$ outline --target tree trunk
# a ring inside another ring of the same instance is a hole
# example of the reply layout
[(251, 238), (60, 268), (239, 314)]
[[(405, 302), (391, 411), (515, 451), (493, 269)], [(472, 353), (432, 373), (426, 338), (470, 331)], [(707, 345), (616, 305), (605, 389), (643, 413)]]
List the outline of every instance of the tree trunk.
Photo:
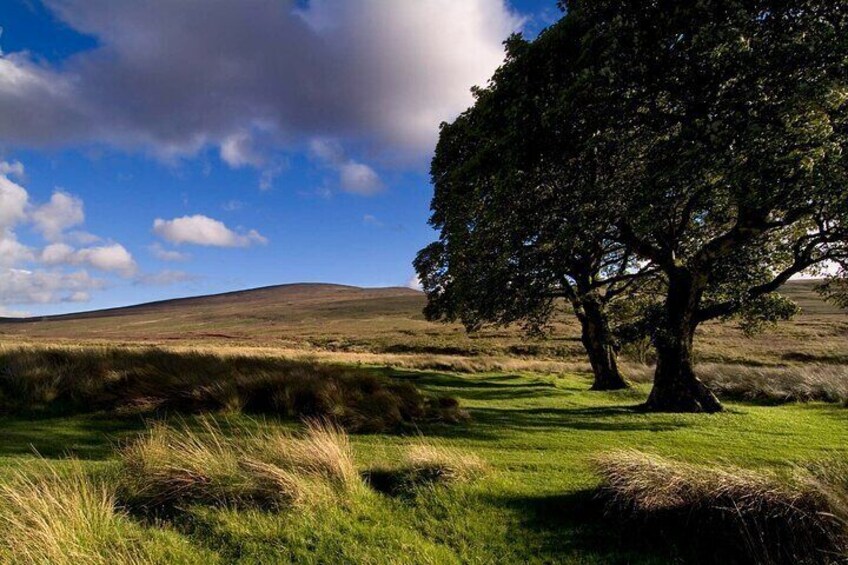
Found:
[(648, 411), (669, 412), (718, 412), (723, 409), (719, 399), (695, 376), (693, 358), (693, 340), (697, 324), (696, 317), (700, 302), (702, 291), (688, 273), (680, 273), (670, 277), (666, 304), (665, 323), (655, 337), (658, 358), (653, 387), (645, 406)]
[(620, 374), (617, 363), (617, 354), (607, 318), (602, 305), (596, 297), (589, 297), (581, 301), (582, 313), (580, 317), (582, 328), (582, 342), (586, 350), (593, 370), (594, 380), (591, 390), (616, 390), (629, 387)]

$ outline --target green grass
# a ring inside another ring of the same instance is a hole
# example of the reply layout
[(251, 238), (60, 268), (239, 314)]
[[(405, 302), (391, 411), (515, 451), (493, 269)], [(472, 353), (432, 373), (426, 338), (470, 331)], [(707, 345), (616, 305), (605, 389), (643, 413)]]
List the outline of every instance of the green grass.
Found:
[[(325, 563), (348, 562), (375, 563), (521, 563), (525, 562), (554, 563), (665, 563), (675, 549), (662, 554), (621, 539), (599, 518), (592, 493), (599, 481), (590, 468), (593, 455), (613, 449), (632, 448), (695, 463), (720, 463), (755, 469), (772, 468), (790, 470), (792, 465), (826, 457), (845, 458), (848, 452), (848, 412), (840, 406), (817, 403), (772, 406), (729, 402), (725, 413), (710, 415), (644, 414), (633, 409), (648, 394), (646, 385), (618, 393), (589, 393), (586, 377), (521, 374), (459, 375), (395, 370), (394, 377), (411, 380), (428, 391), (453, 395), (472, 413), (472, 423), (458, 426), (434, 424), (420, 430), (434, 444), (476, 454), (488, 464), (489, 472), (474, 482), (418, 491), (416, 496), (395, 497), (373, 494), (345, 504), (282, 513), (193, 507), (173, 518), (169, 525), (193, 547), (217, 556), (222, 563)], [(145, 424), (138, 418), (117, 419), (91, 415), (65, 418), (0, 419), (0, 477), (10, 476), (10, 469), (33, 464), (35, 451), (52, 460), (72, 453), (94, 472), (107, 473), (116, 466), (113, 447), (137, 434)], [(403, 447), (421, 441), (415, 434), (352, 436), (357, 462), (363, 469), (396, 460)], [(244, 417), (235, 417), (245, 425), (257, 425)], [(158, 526), (148, 523), (142, 526), (153, 532)], [(267, 425), (293, 426), (269, 421)]]

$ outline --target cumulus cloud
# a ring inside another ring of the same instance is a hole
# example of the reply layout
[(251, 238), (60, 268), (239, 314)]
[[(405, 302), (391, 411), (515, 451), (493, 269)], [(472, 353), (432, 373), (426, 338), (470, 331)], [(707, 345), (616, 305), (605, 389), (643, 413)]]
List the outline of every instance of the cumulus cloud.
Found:
[(74, 196), (61, 191), (55, 191), (49, 202), (37, 208), (32, 214), (32, 220), (35, 226), (48, 241), (55, 241), (61, 238), (65, 230), (83, 223), (85, 219), (82, 200)]
[(41, 254), (41, 261), (47, 265), (86, 265), (99, 270), (113, 272), (125, 277), (130, 277), (134, 275), (137, 269), (137, 265), (130, 252), (123, 246), (117, 243), (85, 248), (78, 250), (64, 243), (55, 243), (45, 247)]
[(383, 184), (378, 174), (369, 166), (349, 158), (337, 141), (324, 139), (313, 139), (310, 144), (310, 153), (324, 165), (338, 172), (340, 188), (346, 192), (367, 196), (380, 192), (383, 188)]
[[(79, 198), (61, 191), (55, 192), (48, 203), (39, 206), (31, 202), (27, 190), (9, 179), (9, 175), (23, 177), (24, 169), (22, 164), (16, 163), (0, 163), (0, 256), (0, 316), (7, 316), (20, 311), (7, 308), (8, 305), (67, 302), (84, 302), (89, 300), (91, 292), (105, 287), (107, 281), (91, 276), (84, 268), (73, 271), (68, 269), (83, 267), (116, 274), (128, 278), (135, 274), (137, 266), (129, 251), (117, 242), (77, 249), (65, 241), (70, 241), (80, 245), (87, 245), (100, 241), (98, 237), (83, 231), (65, 231), (84, 222), (83, 203)], [(16, 233), (19, 228), (29, 228), (41, 234), (48, 243), (43, 249), (28, 246), (20, 242)]]
[(0, 175), (11, 176), (15, 176), (20, 178), (24, 176), (25, 172), (23, 164), (19, 161), (10, 162), (0, 161)]
[(170, 220), (158, 219), (154, 220), (153, 233), (173, 244), (192, 244), (204, 246), (229, 247), (245, 247), (255, 244), (266, 244), (268, 240), (255, 230), (250, 230), (245, 233), (239, 233), (227, 227), (223, 222), (201, 215), (194, 215), (177, 218)]
[(238, 168), (250, 165), (256, 167), (261, 167), (266, 162), (254, 146), (252, 138), (249, 133), (241, 131), (227, 136), (221, 141), (220, 148), (220, 153), (221, 159), (233, 168)]
[(78, 293), (86, 293), (95, 289), (101, 289), (106, 285), (105, 281), (91, 277), (85, 270), (67, 273), (62, 271), (42, 270), (8, 269), (0, 272), (0, 304), (42, 304), (62, 302), (76, 302), (82, 296)]
[(160, 243), (154, 243), (147, 248), (153, 256), (162, 261), (175, 262), (186, 261), (191, 257), (187, 254), (179, 251), (166, 249)]
[(12, 181), (7, 177), (0, 174), (0, 233), (12, 228), (26, 218), (26, 212), (29, 201), (28, 192), (21, 186)]
[[(432, 0), (415, 2), (392, 0), (312, 0), (307, 4), (276, 0), (256, 0), (247, 7), (238, 2), (142, 2), (127, 0), (45, 0), (46, 5), (69, 27), (96, 38), (99, 45), (52, 66), (21, 51), (0, 56), (0, 138), (11, 144), (34, 146), (97, 142), (169, 156), (190, 155), (209, 145), (218, 147), (222, 159), (233, 167), (266, 165), (255, 139), (259, 129), (264, 144), (292, 147), (316, 137), (330, 137), (389, 162), (422, 164), (433, 147), (439, 123), (456, 115), (471, 103), (470, 87), (483, 84), (503, 59), (502, 41), (523, 22), (504, 0)], [(349, 166), (345, 176), (350, 191), (370, 191), (375, 179), (363, 166)]]

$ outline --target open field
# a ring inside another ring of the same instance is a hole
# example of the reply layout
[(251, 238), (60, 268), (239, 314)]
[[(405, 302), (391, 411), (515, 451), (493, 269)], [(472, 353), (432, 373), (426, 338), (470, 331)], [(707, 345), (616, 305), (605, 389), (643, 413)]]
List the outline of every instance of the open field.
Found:
[[(519, 368), (516, 361), (585, 363), (578, 326), (569, 312), (558, 317), (548, 340), (526, 340), (518, 328), (489, 328), (470, 336), (457, 324), (428, 323), (421, 313), (425, 299), (422, 293), (403, 288), (363, 289), (336, 285), (296, 284), (204, 297), (177, 300), (106, 311), (39, 319), (0, 321), (0, 343), (65, 344), (154, 345), (185, 350), (199, 348), (216, 351), (298, 354), (311, 353), (338, 361), (388, 362), (423, 367), (428, 358), (438, 363), (469, 364), (469, 368)], [(802, 307), (801, 315), (756, 338), (746, 338), (733, 323), (708, 323), (700, 330), (696, 346), (699, 361), (779, 366), (800, 363), (848, 364), (848, 315), (819, 299), (810, 281), (795, 281), (785, 286), (783, 292)], [(535, 363), (527, 368), (541, 369), (562, 367), (557, 365)]]
[[(335, 563), (553, 563), (782, 562), (787, 556), (761, 553), (784, 519), (785, 500), (808, 501), (813, 513), (790, 519), (818, 528), (817, 516), (848, 516), (848, 489), (795, 490), (804, 467), (832, 469), (848, 460), (848, 411), (845, 407), (848, 317), (818, 300), (808, 283), (794, 283), (786, 290), (803, 304), (802, 316), (750, 341), (731, 325), (711, 324), (701, 333), (699, 354), (703, 377), (717, 387), (729, 410), (719, 414), (647, 414), (634, 409), (648, 395), (650, 368), (631, 361), (624, 366), (636, 385), (622, 392), (591, 392), (574, 325), (564, 319), (552, 341), (525, 341), (516, 330), (490, 330), (469, 338), (456, 326), (429, 324), (420, 317), (421, 294), (401, 289), (366, 291), (341, 287), (288, 287), (41, 321), (7, 322), (0, 325), (0, 379), (0, 521), (11, 533), (0, 545), (0, 561), (38, 562), (20, 556), (20, 546), (39, 547), (32, 524), (48, 524), (46, 539), (79, 544), (74, 562)], [(610, 506), (598, 488), (641, 467), (598, 467), (605, 453), (623, 464), (622, 449), (669, 459), (644, 459), (663, 473), (651, 479), (699, 492), (685, 482), (701, 476), (690, 464), (734, 469), (718, 487), (702, 480), (704, 495), (735, 504), (734, 485), (753, 485), (768, 497), (748, 514), (721, 516), (713, 538), (702, 546), (680, 536), (680, 516), (701, 516), (684, 507), (645, 516)], [(378, 428), (353, 428), (349, 439), (318, 442), (299, 437), (301, 416), (329, 417), (348, 426), (399, 401), (425, 407), (435, 398), (454, 398), (471, 419), (421, 416)], [(747, 531), (743, 546), (726, 555), (714, 540)], [(816, 563), (837, 556), (812, 551), (799, 533), (801, 555)], [(85, 536), (75, 529), (74, 516), (85, 516)], [(51, 546), (48, 562), (61, 562), (61, 550)], [(256, 403), (273, 395), (285, 401)]]

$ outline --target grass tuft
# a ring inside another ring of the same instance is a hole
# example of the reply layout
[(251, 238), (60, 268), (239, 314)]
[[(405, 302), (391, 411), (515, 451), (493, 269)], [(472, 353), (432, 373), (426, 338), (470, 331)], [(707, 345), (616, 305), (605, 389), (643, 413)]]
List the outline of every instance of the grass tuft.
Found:
[(391, 466), (375, 467), (366, 471), (365, 478), (374, 489), (392, 495), (407, 495), (412, 494), (421, 487), (444, 486), (459, 483), (469, 482), (483, 475), (487, 467), (484, 461), (475, 455), (450, 448), (434, 445), (430, 443), (417, 443), (406, 448), (399, 463)]
[(200, 420), (200, 429), (195, 429), (185, 424), (176, 428), (157, 423), (144, 435), (120, 451), (123, 467), (121, 496), (129, 507), (145, 512), (172, 511), (186, 505), (199, 504), (221, 507), (277, 509), (316, 504), (322, 501), (350, 495), (362, 487), (356, 472), (351, 450), (346, 434), (333, 424), (314, 421), (308, 424), (305, 433), (297, 436), (275, 429), (256, 431), (242, 427), (223, 432), (218, 422), (208, 417)]
[(55, 467), (46, 465), (41, 474), (16, 472), (12, 480), (0, 486), (0, 526), (4, 534), (0, 537), (0, 562), (12, 564), (48, 563), (52, 565), (77, 565), (81, 563), (96, 565), (124, 564), (131, 565), (156, 562), (165, 556), (183, 563), (200, 563), (205, 557), (195, 553), (185, 543), (174, 543), (164, 531), (151, 534), (144, 530), (115, 508), (115, 494), (105, 483), (97, 482), (88, 476), (79, 462), (71, 461), (69, 467), (60, 473)]
[[(833, 503), (844, 504), (846, 494), (844, 478), (838, 484), (831, 473), (814, 474), (807, 472), (789, 480), (734, 468), (704, 467), (670, 460), (636, 451), (615, 451), (596, 458), (594, 466), (602, 478), (600, 497), (605, 503), (607, 516), (623, 523), (625, 531), (662, 547), (670, 542), (690, 560), (761, 563), (818, 563), (836, 561), (846, 553), (846, 523), (837, 516), (845, 513), (845, 507)], [(823, 494), (827, 490), (834, 491), (830, 497)], [(811, 483), (813, 476), (818, 483), (817, 487)]]

